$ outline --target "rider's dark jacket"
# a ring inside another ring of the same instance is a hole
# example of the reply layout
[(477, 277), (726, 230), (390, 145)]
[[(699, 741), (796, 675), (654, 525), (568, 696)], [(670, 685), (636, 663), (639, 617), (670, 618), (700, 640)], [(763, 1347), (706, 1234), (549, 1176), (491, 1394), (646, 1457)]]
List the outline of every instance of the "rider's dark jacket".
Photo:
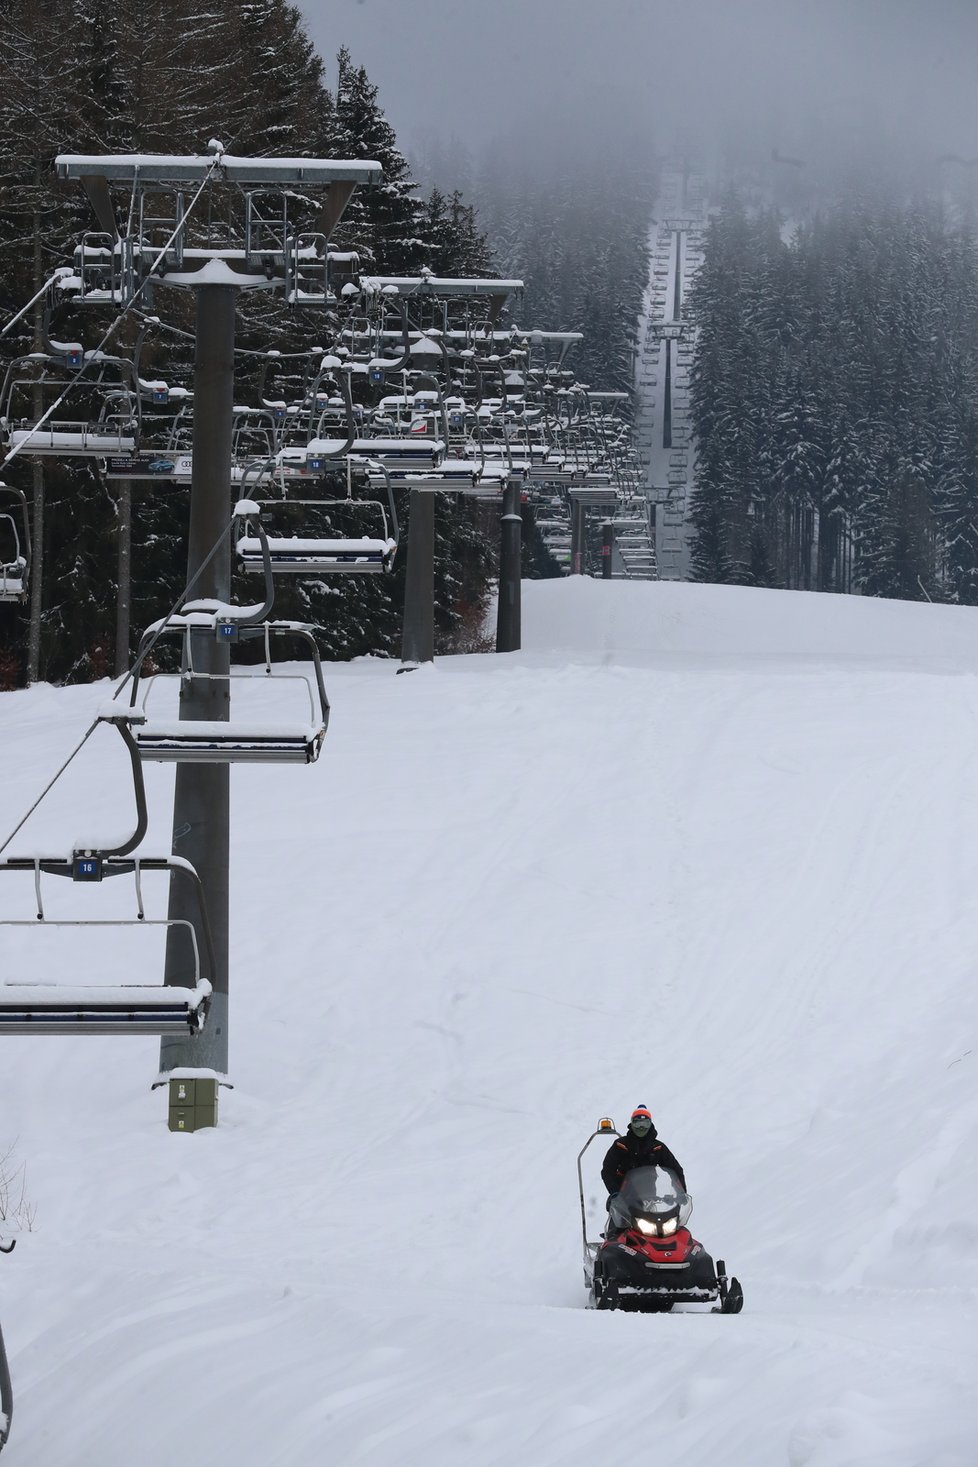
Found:
[(627, 1173), (636, 1167), (651, 1166), (662, 1166), (674, 1172), (685, 1191), (686, 1185), (683, 1171), (679, 1163), (667, 1146), (657, 1138), (657, 1133), (654, 1124), (645, 1137), (640, 1137), (629, 1131), (615, 1141), (607, 1152), (602, 1167), (602, 1178), (610, 1194), (619, 1190)]

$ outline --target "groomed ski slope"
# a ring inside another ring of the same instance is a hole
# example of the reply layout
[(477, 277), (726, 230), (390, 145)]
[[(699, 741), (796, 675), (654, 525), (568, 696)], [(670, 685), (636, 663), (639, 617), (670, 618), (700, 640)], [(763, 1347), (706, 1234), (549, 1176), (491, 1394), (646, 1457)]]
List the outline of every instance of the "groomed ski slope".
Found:
[[(217, 1131), (186, 1137), (165, 1131), (154, 1039), (2, 1039), (0, 1137), (26, 1164), (37, 1226), (0, 1265), (0, 1310), (17, 1396), (5, 1467), (307, 1467), (328, 1462), (350, 1467), (590, 1467), (609, 1460), (703, 1467), (974, 1467), (978, 1452), (976, 1264), (978, 1260), (978, 611), (732, 588), (578, 580), (525, 586), (523, 654), (451, 658), (405, 678), (379, 660), (328, 669), (333, 721), (317, 767), (234, 769), (232, 1080)], [(623, 1121), (644, 1100), (691, 1179), (694, 1232), (742, 1278), (747, 1306), (739, 1318), (585, 1312), (574, 1157), (600, 1114)], [(9, 827), (106, 696), (106, 685), (0, 696), (0, 808)], [(14, 848), (122, 832), (128, 808), (124, 761), (104, 730)], [(166, 849), (170, 771), (153, 767), (151, 849)], [(98, 894), (68, 887), (55, 894), (64, 912)], [(6, 970), (31, 961), (2, 931)]]

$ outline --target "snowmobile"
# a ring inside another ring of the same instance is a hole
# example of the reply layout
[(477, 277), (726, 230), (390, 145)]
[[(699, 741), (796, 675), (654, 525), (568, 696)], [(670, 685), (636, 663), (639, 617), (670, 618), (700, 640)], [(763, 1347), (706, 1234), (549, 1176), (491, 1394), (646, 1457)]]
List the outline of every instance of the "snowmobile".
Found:
[(611, 1200), (606, 1228), (597, 1241), (588, 1240), (581, 1161), (587, 1148), (597, 1136), (620, 1135), (610, 1119), (602, 1118), (577, 1157), (584, 1244), (584, 1270), (589, 1308), (665, 1313), (678, 1303), (711, 1303), (713, 1313), (736, 1314), (743, 1308), (743, 1291), (737, 1279), (728, 1277), (722, 1259), (715, 1262), (685, 1226), (692, 1210), (692, 1199), (671, 1170), (657, 1166), (638, 1167), (627, 1173), (620, 1190)]

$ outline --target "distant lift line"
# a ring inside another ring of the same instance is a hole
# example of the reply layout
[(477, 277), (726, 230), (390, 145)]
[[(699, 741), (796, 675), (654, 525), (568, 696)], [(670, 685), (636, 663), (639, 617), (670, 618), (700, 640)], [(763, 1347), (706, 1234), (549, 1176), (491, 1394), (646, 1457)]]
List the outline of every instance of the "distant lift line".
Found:
[[(662, 445), (664, 449), (672, 449), (672, 342), (668, 337), (665, 341), (665, 365)], [(673, 309), (673, 320), (677, 322), (681, 320), (682, 308), (682, 279), (683, 231), (675, 231), (675, 259)]]
[(681, 230), (675, 232), (675, 262), (674, 285), (673, 318), (677, 322), (681, 319), (682, 311), (682, 282), (683, 244), (684, 234)]

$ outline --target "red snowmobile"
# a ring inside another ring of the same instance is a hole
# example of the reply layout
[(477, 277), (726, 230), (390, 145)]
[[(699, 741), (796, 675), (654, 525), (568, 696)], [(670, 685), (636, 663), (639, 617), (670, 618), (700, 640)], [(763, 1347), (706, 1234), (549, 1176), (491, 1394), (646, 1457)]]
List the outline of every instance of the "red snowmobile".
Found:
[(594, 1137), (619, 1134), (609, 1119), (602, 1119), (577, 1158), (584, 1239), (584, 1269), (589, 1308), (629, 1310), (639, 1312), (668, 1312), (677, 1302), (712, 1303), (712, 1312), (735, 1314), (743, 1308), (743, 1291), (737, 1279), (727, 1277), (723, 1261), (714, 1261), (685, 1225), (692, 1211), (692, 1200), (671, 1170), (653, 1165), (628, 1171), (619, 1193), (611, 1200), (606, 1227), (599, 1240), (588, 1240), (581, 1159)]

